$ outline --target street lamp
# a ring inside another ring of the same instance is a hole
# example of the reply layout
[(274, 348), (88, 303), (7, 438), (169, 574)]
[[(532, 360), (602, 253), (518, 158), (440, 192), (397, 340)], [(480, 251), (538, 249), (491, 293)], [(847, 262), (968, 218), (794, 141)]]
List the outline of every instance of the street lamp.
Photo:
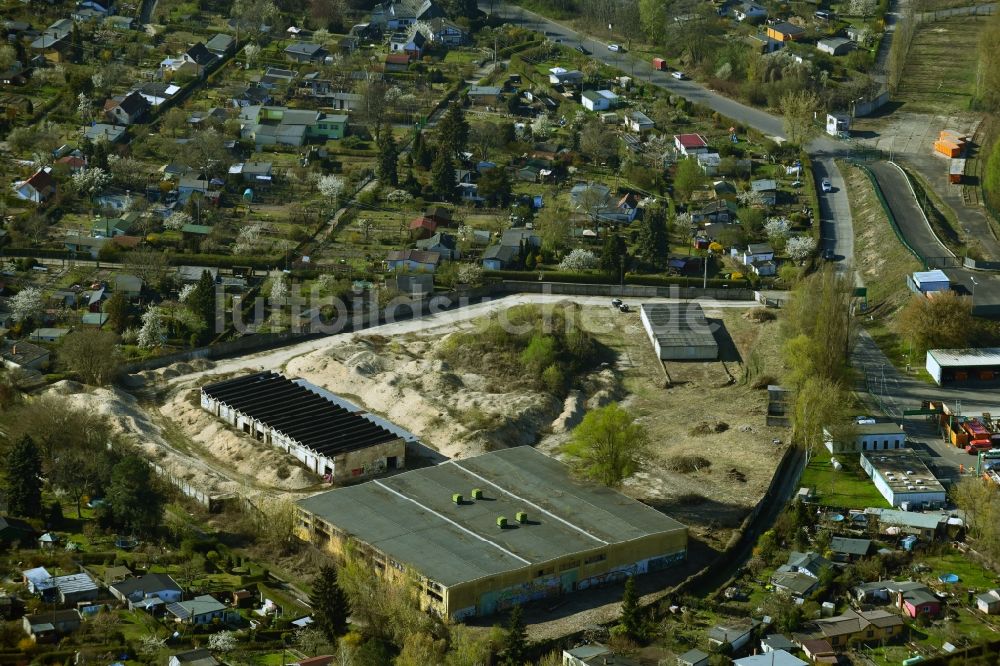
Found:
[(972, 288), (971, 293), (973, 305), (974, 305), (975, 289), (975, 288), (978, 284), (975, 279), (975, 278), (970, 276), (970, 280), (972, 284)]

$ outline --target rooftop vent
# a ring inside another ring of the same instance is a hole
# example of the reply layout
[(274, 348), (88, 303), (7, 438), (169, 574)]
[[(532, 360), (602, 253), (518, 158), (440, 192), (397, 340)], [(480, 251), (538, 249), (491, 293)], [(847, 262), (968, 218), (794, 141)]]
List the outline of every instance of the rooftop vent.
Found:
[(483, 499), (484, 495), (483, 490), (476, 488), (472, 490), (471, 496), (475, 500)]
[(528, 517), (527, 512), (517, 512), (515, 517), (518, 522), (523, 524), (528, 522)]

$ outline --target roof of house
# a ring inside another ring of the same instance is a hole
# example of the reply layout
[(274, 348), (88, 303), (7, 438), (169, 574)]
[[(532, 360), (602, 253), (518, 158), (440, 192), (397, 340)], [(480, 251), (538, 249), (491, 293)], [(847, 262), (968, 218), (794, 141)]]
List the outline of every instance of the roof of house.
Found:
[(636, 111), (629, 112), (629, 119), (635, 123), (641, 125), (645, 125), (654, 126), (655, 124), (653, 120), (640, 111)]
[(686, 149), (707, 147), (708, 144), (706, 140), (702, 135), (694, 133), (688, 133), (684, 134), (674, 136), (675, 142), (676, 142)]
[(303, 55), (313, 57), (320, 53), (323, 49), (322, 45), (309, 42), (294, 42), (285, 48), (284, 52), (295, 55)]
[(65, 595), (70, 594), (93, 591), (98, 589), (98, 585), (86, 573), (79, 573), (56, 577), (53, 580), (60, 593)]
[(420, 229), (426, 229), (432, 231), (436, 229), (437, 225), (436, 221), (427, 217), (419, 216), (410, 221), (409, 225), (409, 229), (413, 230)]
[(191, 666), (214, 666), (219, 663), (211, 654), (208, 649), (202, 648), (175, 654), (173, 657), (177, 662)]
[(879, 521), (885, 524), (926, 529), (935, 529), (947, 522), (949, 516), (945, 513), (922, 513), (872, 507), (864, 509), (866, 514), (874, 514), (879, 516)]
[(709, 658), (709, 654), (697, 649), (692, 649), (679, 656), (679, 661), (688, 664), (697, 664)]
[(474, 85), (469, 87), (468, 94), (470, 96), (495, 96), (501, 94), (501, 88), (497, 86), (484, 86)]
[(0, 516), (0, 533), (9, 529), (22, 532), (33, 534), (36, 532), (30, 524), (23, 520), (15, 518)]
[(49, 353), (46, 349), (25, 341), (12, 341), (4, 340), (0, 349), (0, 355), (4, 360), (19, 366), (27, 366), (49, 357)]
[(326, 666), (332, 663), (334, 658), (332, 655), (322, 655), (306, 658), (293, 663), (299, 666)]
[(791, 36), (803, 34), (805, 33), (805, 29), (799, 26), (786, 22), (782, 22), (770, 26), (770, 30)]
[(815, 656), (828, 655), (834, 654), (834, 651), (829, 641), (825, 639), (812, 639), (810, 640), (804, 640), (801, 644), (803, 649), (811, 655)]
[(781, 634), (771, 634), (762, 639), (760, 644), (765, 645), (773, 650), (792, 650), (797, 649), (798, 646), (788, 638)]
[(777, 190), (777, 182), (772, 179), (759, 179), (751, 181), (750, 185), (753, 192), (767, 192)]
[(409, 64), (410, 60), (410, 56), (406, 54), (395, 53), (391, 53), (386, 56), (384, 62), (387, 64)]
[(805, 595), (812, 591), (819, 582), (816, 578), (805, 573), (786, 571), (777, 571), (772, 575), (771, 580), (772, 584), (776, 587), (787, 590), (792, 593), (800, 596)]
[(752, 243), (747, 246), (746, 253), (755, 255), (760, 254), (773, 254), (774, 250), (769, 243)]
[(227, 607), (214, 598), (208, 595), (201, 595), (191, 600), (172, 603), (167, 605), (166, 610), (179, 619), (184, 620), (197, 616), (217, 612), (223, 610)]
[(45, 168), (40, 168), (30, 177), (23, 184), (30, 185), (39, 192), (45, 192), (55, 188), (55, 182), (50, 171)]
[(977, 600), (982, 601), (985, 603), (990, 604), (997, 602), (1000, 602), (1000, 588), (996, 589), (993, 589), (976, 596)]
[(411, 249), (389, 252), (387, 256), (387, 261), (410, 261), (422, 264), (438, 264), (440, 260), (440, 254), (436, 252)]
[(942, 367), (964, 367), (977, 366), (1000, 365), (1000, 347), (984, 348), (946, 349), (927, 350), (927, 355), (931, 357)]
[(850, 39), (839, 37), (831, 37), (822, 39), (817, 42), (818, 45), (826, 45), (833, 49), (836, 49), (842, 46), (847, 45), (852, 43)]
[(807, 666), (808, 663), (794, 656), (782, 648), (770, 652), (733, 660), (733, 664), (737, 666)]
[(138, 577), (128, 578), (121, 582), (110, 586), (115, 590), (124, 596), (128, 596), (135, 592), (140, 591), (146, 594), (149, 594), (161, 591), (170, 590), (179, 592), (183, 591), (179, 584), (170, 576), (166, 574), (155, 573), (151, 573)]
[(216, 55), (210, 52), (204, 43), (199, 41), (186, 51), (186, 55), (198, 65), (205, 66), (211, 63), (216, 59)]
[(143, 284), (143, 280), (137, 276), (129, 274), (116, 274), (113, 279), (113, 284), (115, 289), (120, 289), (128, 291), (141, 291)]
[(505, 263), (512, 261), (517, 256), (518, 248), (514, 246), (496, 244), (487, 247), (483, 254), (483, 260), (496, 260)]
[(943, 271), (939, 269), (927, 271), (917, 271), (912, 274), (913, 280), (919, 285), (928, 282), (940, 282), (949, 283), (949, 278)]
[[(319, 517), (404, 565), (411, 565), (423, 575), (445, 586), (482, 579), (573, 554), (658, 535), (668, 538), (686, 533), (686, 527), (656, 510), (611, 489), (576, 480), (564, 464), (528, 446), (518, 446), (398, 474), (391, 477), (326, 492), (297, 502), (300, 508)], [(458, 507), (451, 499), (456, 489), (485, 487), (489, 502), (468, 502)], [(497, 530), (496, 516), (506, 516), (511, 520), (522, 510), (534, 517), (531, 523), (518, 529)]]
[(233, 43), (234, 39), (232, 36), (224, 33), (217, 33), (205, 43), (205, 47), (211, 51), (225, 51)]
[(115, 106), (121, 108), (124, 112), (130, 116), (138, 115), (147, 109), (149, 103), (137, 92), (130, 92), (121, 99), (115, 102)]
[(81, 619), (80, 613), (75, 609), (64, 609), (60, 610), (48, 610), (34, 614), (24, 616), (32, 626), (46, 624), (51, 624), (76, 621)]
[(830, 547), (831, 552), (859, 556), (863, 556), (868, 554), (871, 548), (872, 540), (865, 539), (849, 538), (836, 536), (831, 538)]
[(711, 628), (708, 633), (709, 639), (722, 643), (732, 643), (736, 640), (750, 633), (756, 625), (756, 623), (752, 623), (748, 625), (736, 627), (717, 625)]

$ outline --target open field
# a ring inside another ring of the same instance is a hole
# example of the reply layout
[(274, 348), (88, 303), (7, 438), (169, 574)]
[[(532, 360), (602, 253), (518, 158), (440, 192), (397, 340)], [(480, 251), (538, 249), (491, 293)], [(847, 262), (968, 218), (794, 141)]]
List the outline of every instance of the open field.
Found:
[(944, 113), (951, 111), (968, 110), (972, 98), (976, 68), (976, 50), (973, 46), (976, 42), (980, 29), (985, 23), (983, 18), (963, 17), (921, 24), (911, 45), (907, 62), (896, 96), (907, 112)]

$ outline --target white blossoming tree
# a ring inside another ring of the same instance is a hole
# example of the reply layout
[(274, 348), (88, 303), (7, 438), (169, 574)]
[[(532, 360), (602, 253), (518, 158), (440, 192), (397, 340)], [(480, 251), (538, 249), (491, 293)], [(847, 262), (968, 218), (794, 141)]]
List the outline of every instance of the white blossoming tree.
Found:
[(42, 291), (34, 287), (26, 287), (9, 299), (8, 306), (15, 321), (23, 321), (34, 318), (41, 314), (44, 305)]
[(270, 298), (273, 303), (283, 303), (288, 296), (289, 291), (287, 281), (284, 274), (280, 274), (272, 280), (270, 292)]
[(789, 257), (797, 261), (805, 260), (815, 252), (817, 247), (817, 242), (815, 238), (810, 236), (797, 236), (788, 240), (786, 247), (786, 251)]
[(143, 314), (141, 318), (141, 327), (138, 333), (137, 340), (138, 345), (144, 349), (152, 349), (162, 344), (166, 337), (163, 319), (163, 314), (159, 306), (150, 306)]
[(176, 211), (166, 218), (163, 224), (164, 228), (172, 230), (180, 230), (185, 226), (192, 223), (193, 219), (190, 215), (182, 211)]
[(457, 282), (464, 284), (477, 285), (482, 282), (483, 272), (482, 266), (478, 264), (463, 263), (459, 267), (456, 274)]
[(345, 186), (343, 179), (333, 174), (322, 176), (317, 180), (317, 189), (322, 196), (329, 200), (331, 208), (336, 208)]
[(573, 250), (560, 262), (559, 266), (560, 270), (571, 271), (576, 271), (592, 269), (597, 267), (599, 263), (598, 258), (592, 251), (584, 249), (578, 248)]

